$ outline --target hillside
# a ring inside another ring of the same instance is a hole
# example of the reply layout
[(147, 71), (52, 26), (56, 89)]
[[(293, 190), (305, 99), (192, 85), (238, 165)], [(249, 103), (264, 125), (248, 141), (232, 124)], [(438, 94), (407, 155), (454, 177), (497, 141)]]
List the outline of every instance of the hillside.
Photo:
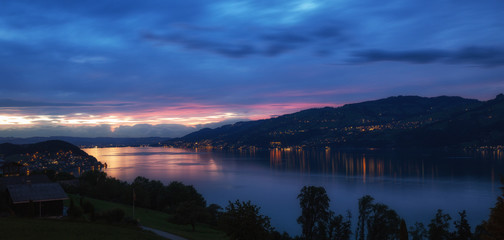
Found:
[(400, 143), (405, 146), (414, 144), (427, 147), (438, 146), (491, 146), (504, 145), (504, 95), (500, 94), (495, 99), (484, 102), (478, 106), (468, 110), (459, 112), (450, 117), (418, 129), (401, 134), (400, 139)]
[(495, 145), (503, 144), (504, 96), (500, 95), (495, 99), (483, 102), (477, 100), (443, 96), (430, 98), (414, 96), (400, 96), (365, 102), (345, 105), (337, 108), (327, 108), (310, 109), (265, 120), (241, 122), (214, 129), (203, 129), (180, 138), (165, 142), (169, 145), (180, 147), (210, 147), (227, 149), (249, 147), (267, 148), (276, 147), (356, 147), (360, 148), (381, 147), (393, 148), (400, 147), (434, 147), (480, 145), (490, 144)]
[(0, 144), (0, 158), (4, 159), (7, 162), (14, 162), (24, 167), (23, 168), (22, 172), (27, 170), (31, 172), (50, 170), (68, 172), (76, 172), (102, 168), (103, 164), (97, 161), (95, 157), (89, 155), (78, 147), (72, 144), (63, 141), (55, 140), (54, 140), (31, 144), (23, 144), (19, 145), (15, 144), (7, 143)]
[(70, 143), (58, 140), (51, 140), (37, 143), (29, 144), (19, 144), (21, 145), (16, 144), (6, 143), (0, 144), (0, 154), (5, 155), (3, 156), (8, 156), (16, 154), (23, 154), (44, 153), (71, 152), (77, 156), (88, 156), (88, 154), (80, 149), (80, 148)]

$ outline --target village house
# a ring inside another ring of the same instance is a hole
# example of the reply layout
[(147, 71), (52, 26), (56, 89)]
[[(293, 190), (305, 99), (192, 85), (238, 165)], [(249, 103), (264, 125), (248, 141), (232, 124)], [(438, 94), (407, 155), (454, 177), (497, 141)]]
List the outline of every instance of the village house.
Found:
[(0, 178), (0, 191), (4, 192), (10, 207), (17, 216), (34, 216), (38, 217), (57, 216), (63, 216), (63, 201), (68, 198), (68, 197), (59, 183), (52, 182), (44, 175), (33, 175), (31, 176), (24, 176), (4, 177)]

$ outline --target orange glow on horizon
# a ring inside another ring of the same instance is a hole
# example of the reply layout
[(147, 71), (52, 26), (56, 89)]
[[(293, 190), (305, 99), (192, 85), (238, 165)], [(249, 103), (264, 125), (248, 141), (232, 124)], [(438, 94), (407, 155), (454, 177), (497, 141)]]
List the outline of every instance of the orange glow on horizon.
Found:
[(189, 104), (176, 106), (153, 108), (144, 108), (141, 110), (129, 110), (122, 112), (116, 110), (103, 114), (92, 114), (81, 112), (62, 115), (34, 115), (14, 113), (0, 115), (0, 128), (30, 127), (40, 125), (86, 126), (110, 125), (113, 129), (122, 126), (132, 126), (138, 124), (148, 124), (152, 125), (167, 124), (178, 124), (188, 126), (193, 126), (204, 124), (215, 123), (232, 119), (248, 119), (252, 120), (267, 119), (276, 116), (295, 112), (306, 109), (329, 106), (336, 107), (341, 105), (326, 103), (274, 103), (270, 104), (240, 105), (215, 105)]

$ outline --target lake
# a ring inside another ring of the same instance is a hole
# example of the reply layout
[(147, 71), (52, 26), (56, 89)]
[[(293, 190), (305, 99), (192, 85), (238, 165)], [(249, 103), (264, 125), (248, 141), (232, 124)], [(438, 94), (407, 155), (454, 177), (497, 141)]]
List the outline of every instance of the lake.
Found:
[(296, 221), (301, 212), (296, 197), (304, 185), (324, 186), (331, 200), (331, 210), (344, 215), (346, 210), (351, 210), (353, 217), (352, 222), (356, 223), (358, 198), (368, 194), (395, 210), (411, 226), (417, 221), (427, 225), (434, 216), (437, 209), (442, 209), (456, 220), (458, 211), (466, 210), (472, 228), (488, 217), (489, 209), (494, 206), (497, 196), (501, 193), (499, 177), (504, 173), (504, 155), (502, 151), (467, 151), (453, 152), (439, 151), (435, 152), (417, 151), (406, 152), (369, 150), (365, 151), (337, 151), (328, 149), (317, 151), (289, 150), (276, 150), (257, 152), (216, 152), (154, 147), (126, 147), (122, 148), (89, 148), (83, 150), (109, 166), (105, 172), (110, 176), (130, 182), (137, 176), (143, 176), (153, 180), (159, 180), (166, 184), (172, 181), (179, 181), (192, 185), (204, 196), (208, 204), (215, 203), (225, 207), (229, 201), (239, 200), (249, 200), (261, 208), (261, 213), (270, 217), (272, 225), (280, 232), (285, 231), (292, 235), (301, 234), (301, 228)]

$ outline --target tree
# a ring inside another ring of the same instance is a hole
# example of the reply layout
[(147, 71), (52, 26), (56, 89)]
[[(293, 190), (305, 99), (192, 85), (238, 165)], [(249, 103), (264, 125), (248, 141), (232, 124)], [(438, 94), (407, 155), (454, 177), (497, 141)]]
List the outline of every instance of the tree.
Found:
[[(483, 225), (484, 230), (482, 234), (482, 239), (487, 240), (500, 240), (504, 239), (504, 187), (501, 187), (502, 192), (502, 196), (499, 196), (495, 205), (495, 207), (491, 208), (491, 212), (488, 221), (484, 221), (482, 225)], [(501, 178), (501, 182), (504, 186), (504, 177)]]
[(175, 212), (179, 205), (183, 202), (190, 201), (194, 201), (198, 205), (202, 207), (206, 207), (206, 202), (200, 193), (197, 192), (195, 188), (191, 185), (185, 185), (182, 183), (177, 181), (173, 181), (165, 188), (167, 200), (166, 198), (166, 205), (170, 206), (170, 212)]
[(352, 232), (351, 231), (351, 214), (348, 210), (347, 213), (347, 217), (345, 221), (343, 217), (340, 213), (337, 217), (333, 212), (330, 212), (331, 215), (329, 219), (328, 230), (328, 239), (333, 240), (349, 240)]
[(294, 238), (290, 237), (288, 233), (286, 232), (281, 233), (277, 231), (273, 231), (270, 235), (269, 240), (292, 240), (300, 238), (298, 237)]
[(135, 206), (139, 207), (150, 208), (151, 208), (150, 201), (151, 203), (150, 195), (148, 191), (148, 189), (149, 179), (139, 176), (134, 179), (134, 180), (131, 185), (132, 188), (134, 192), (134, 196)]
[(415, 227), (410, 227), (410, 234), (412, 239), (410, 240), (423, 240), (427, 238), (427, 231), (423, 223), (416, 222), (415, 225)]
[(301, 191), (297, 198), (299, 199), (302, 212), (301, 216), (297, 220), (298, 223), (302, 225), (302, 238), (307, 240), (322, 239), (326, 239), (327, 227), (327, 222), (328, 224), (330, 214), (329, 209), (329, 204), (330, 200), (324, 188), (322, 187), (308, 186), (304, 186)]
[(359, 213), (357, 226), (356, 235), (356, 239), (359, 240), (363, 240), (365, 239), (366, 227), (369, 215), (371, 214), (374, 198), (373, 199), (370, 195), (366, 195), (359, 199)]
[(167, 205), (166, 200), (164, 188), (163, 184), (159, 181), (154, 180), (150, 180), (144, 177), (139, 176), (134, 179), (131, 185), (135, 192), (136, 201), (135, 202), (138, 206), (152, 209), (161, 210)]
[(230, 202), (221, 218), (221, 223), (224, 230), (231, 240), (262, 240), (267, 238), (273, 230), (271, 226), (269, 217), (259, 214), (260, 208), (254, 205), (249, 201), (243, 202), (236, 200), (234, 203)]
[(112, 177), (108, 177), (106, 173), (98, 171), (87, 171), (82, 174), (80, 178), (79, 191), (80, 195), (92, 197), (110, 201), (127, 203), (131, 203), (131, 190), (130, 186), (127, 182), (121, 181)]
[(371, 206), (372, 210), (367, 222), (368, 234), (367, 239), (370, 240), (395, 239), (399, 236), (396, 235), (399, 233), (400, 219), (396, 212), (392, 210), (385, 204), (378, 203)]
[(482, 224), (476, 226), (475, 229), (473, 236), (473, 239), (476, 240), (484, 240), (488, 239), (486, 235), (488, 235), (488, 233), (485, 228), (486, 221), (483, 221)]
[(463, 211), (458, 213), (460, 217), (460, 220), (454, 222), (456, 230), (454, 236), (455, 234), (454, 240), (469, 240), (472, 238), (471, 229), (471, 228), (466, 218), (466, 212), (464, 209)]
[(402, 240), (407, 240), (409, 239), (408, 234), (407, 227), (404, 219), (401, 219), (400, 227), (399, 232), (399, 239)]
[(208, 217), (208, 213), (205, 208), (199, 205), (194, 201), (188, 201), (180, 204), (176, 211), (174, 219), (176, 223), (181, 224), (190, 224), (192, 227), (192, 231), (195, 231), (196, 222), (201, 221)]
[(429, 240), (446, 240), (450, 238), (449, 226), (449, 222), (452, 218), (447, 214), (443, 214), (442, 210), (438, 208), (435, 218), (430, 221), (432, 222), (428, 225), (429, 227), (428, 233), (429, 237)]
[(208, 217), (205, 222), (211, 225), (217, 225), (218, 221), (219, 218), (222, 213), (222, 211), (221, 213), (222, 207), (216, 204), (210, 204), (206, 209), (206, 210), (208, 213)]

